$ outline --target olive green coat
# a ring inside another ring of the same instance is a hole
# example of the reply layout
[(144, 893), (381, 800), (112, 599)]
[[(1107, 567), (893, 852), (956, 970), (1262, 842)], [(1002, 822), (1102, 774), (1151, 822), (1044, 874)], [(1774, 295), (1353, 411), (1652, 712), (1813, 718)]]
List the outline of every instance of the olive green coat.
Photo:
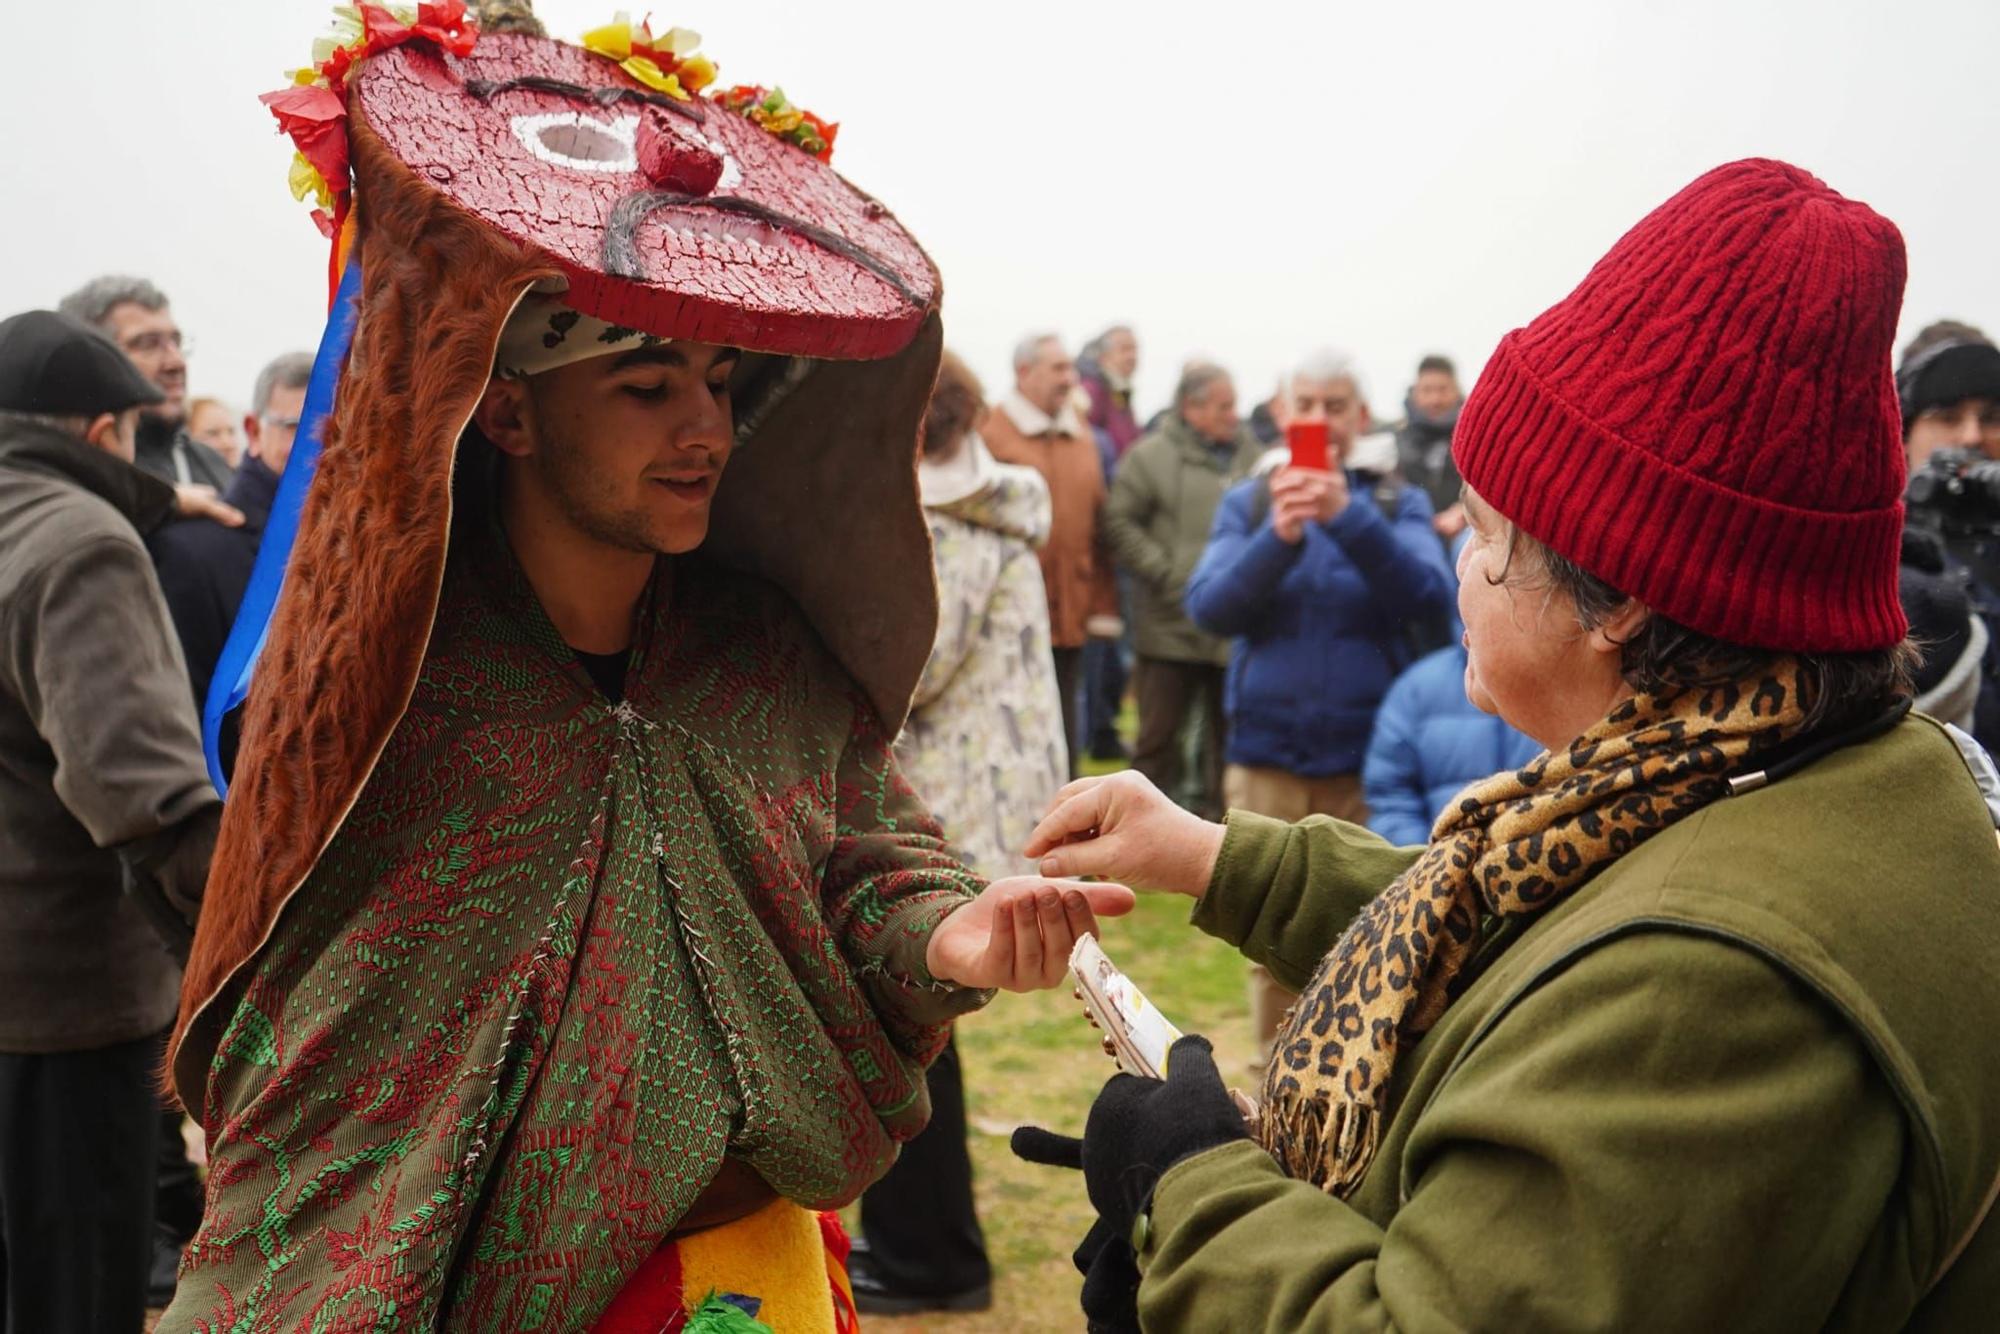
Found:
[(1198, 629), (1181, 605), (1186, 583), (1204, 553), (1219, 501), (1228, 489), (1249, 475), (1263, 451), (1246, 428), (1240, 430), (1233, 448), (1210, 446), (1176, 413), (1168, 413), (1157, 428), (1136, 442), (1120, 462), (1103, 515), (1104, 532), (1120, 569), (1129, 575), (1134, 648), (1140, 656), (1164, 661), (1228, 665), (1231, 641)]
[[(1993, 1329), (2000, 1309), (2000, 1210), (1978, 1223), (2000, 1170), (2000, 847), (1967, 765), (1935, 722), (1914, 717), (1877, 740), (1847, 748), (1763, 790), (1715, 803), (1652, 839), (1536, 920), (1493, 930), (1475, 963), (1475, 981), (1397, 1067), (1380, 1153), (1350, 1202), (1289, 1179), (1254, 1145), (1239, 1142), (1177, 1163), (1157, 1186), (1139, 1306), (1147, 1331), (1845, 1331)], [(1236, 813), (1195, 922), (1298, 987), (1350, 917), (1413, 858), (1357, 827), (1319, 818), (1294, 826)]]

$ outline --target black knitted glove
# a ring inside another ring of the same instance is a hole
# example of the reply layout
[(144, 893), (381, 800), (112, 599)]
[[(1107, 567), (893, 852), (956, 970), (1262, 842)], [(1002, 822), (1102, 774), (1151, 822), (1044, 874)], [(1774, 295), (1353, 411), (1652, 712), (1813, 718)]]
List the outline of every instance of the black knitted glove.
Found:
[(1013, 1152), (1027, 1161), (1083, 1170), (1088, 1195), (1100, 1218), (1074, 1254), (1075, 1263), (1084, 1276), (1083, 1305), (1093, 1329), (1112, 1331), (1137, 1330), (1136, 1303), (1138, 1276), (1132, 1238), (1133, 1224), (1148, 1204), (1156, 1182), (1176, 1161), (1249, 1136), (1222, 1080), (1206, 1038), (1183, 1037), (1171, 1050), (1164, 1082), (1121, 1073), (1107, 1083), (1093, 1106), (1081, 1141), (1033, 1126), (1017, 1128), (1012, 1139)]

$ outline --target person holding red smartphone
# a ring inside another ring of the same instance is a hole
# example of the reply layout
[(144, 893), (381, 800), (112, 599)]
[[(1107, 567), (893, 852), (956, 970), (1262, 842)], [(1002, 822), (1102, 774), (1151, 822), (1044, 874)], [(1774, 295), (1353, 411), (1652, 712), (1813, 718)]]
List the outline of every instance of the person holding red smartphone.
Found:
[[(1235, 487), (1221, 503), (1206, 551), (1188, 581), (1185, 604), (1196, 625), (1235, 640), (1225, 693), (1229, 725), (1223, 792), (1226, 806), (1290, 821), (1321, 813), (1364, 825), (1369, 817), (1359, 774), (1377, 709), (1397, 674), (1413, 659), (1411, 627), (1448, 614), (1455, 587), (1431, 525), (1433, 509), (1422, 491), (1393, 479), (1374, 481), (1345, 467), (1349, 451), (1371, 424), (1357, 366), (1348, 355), (1324, 351), (1306, 359), (1288, 376), (1279, 399), (1289, 456), (1275, 471)], [(1250, 983), (1254, 1033), (1266, 1045), (1295, 996), (1253, 964)]]

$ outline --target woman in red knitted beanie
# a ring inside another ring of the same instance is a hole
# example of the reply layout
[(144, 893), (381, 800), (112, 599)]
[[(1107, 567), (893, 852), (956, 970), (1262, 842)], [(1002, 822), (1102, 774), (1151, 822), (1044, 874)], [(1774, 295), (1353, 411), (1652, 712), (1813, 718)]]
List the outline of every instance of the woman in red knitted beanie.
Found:
[(1501, 341), (1464, 410), (1454, 444), (1474, 533), (1459, 562), (1470, 696), (1548, 747), (1524, 768), (1472, 784), (1439, 819), (1428, 848), (1397, 848), (1335, 820), (1199, 822), (1130, 774), (1068, 788), (1030, 846), (1048, 874), (1097, 874), (1197, 898), (1194, 921), (1301, 989), (1246, 1127), (1198, 1037), (1174, 1046), (1165, 1084), (1121, 1074), (1105, 1087), (1080, 1142), (1024, 1131), (1027, 1156), (1081, 1165), (1102, 1221), (1079, 1251), (1086, 1312), (1105, 1329), (1959, 1330), (1987, 1326), (2000, 1295), (2000, 1073), (1989, 1036), (2000, 1026), (2000, 849), (1976, 773), (1999, 785), (1985, 756), (1909, 710), (1910, 651), (1896, 595), (1902, 444), (1889, 352), (1905, 275), (1894, 225), (1793, 166), (1754, 159), (1710, 171), (1639, 223), (1564, 301)]

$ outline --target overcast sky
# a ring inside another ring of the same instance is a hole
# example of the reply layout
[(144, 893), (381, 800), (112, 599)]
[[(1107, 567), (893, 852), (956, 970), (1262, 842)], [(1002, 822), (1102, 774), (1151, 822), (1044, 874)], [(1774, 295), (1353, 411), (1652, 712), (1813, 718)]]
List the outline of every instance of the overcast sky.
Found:
[[(1417, 357), (1442, 350), (1473, 374), (1500, 335), (1564, 295), (1623, 230), (1703, 169), (1745, 155), (1785, 157), (1895, 219), (1911, 251), (1904, 335), (1945, 314), (2000, 326), (1997, 65), (2000, 5), (1992, 0), (1680, 0), (1676, 3), (1158, 3), (1022, 0), (975, 6), (927, 0), (697, 0), (654, 18), (699, 29), (726, 82), (781, 83), (797, 102), (844, 125), (834, 164), (897, 211), (945, 277), (947, 335), (996, 391), (1009, 379), (1008, 349), (1027, 330), (1053, 327), (1075, 343), (1113, 321), (1131, 322), (1142, 338), (1141, 408), (1162, 403), (1183, 360), (1207, 354), (1235, 369), (1247, 403), (1305, 351), (1331, 343), (1359, 353), (1378, 415), (1394, 416)], [(1, 313), (52, 303), (95, 272), (147, 274), (167, 290), (194, 345), (190, 388), (241, 402), (264, 359), (316, 343), (325, 312), (325, 244), (284, 186), (290, 149), (255, 98), (303, 60), (330, 15), (322, 0), (102, 0), (84, 9), (51, 0), (9, 3), (7, 77), (0, 79)], [(618, 0), (539, 0), (551, 33), (571, 39), (610, 16)]]

